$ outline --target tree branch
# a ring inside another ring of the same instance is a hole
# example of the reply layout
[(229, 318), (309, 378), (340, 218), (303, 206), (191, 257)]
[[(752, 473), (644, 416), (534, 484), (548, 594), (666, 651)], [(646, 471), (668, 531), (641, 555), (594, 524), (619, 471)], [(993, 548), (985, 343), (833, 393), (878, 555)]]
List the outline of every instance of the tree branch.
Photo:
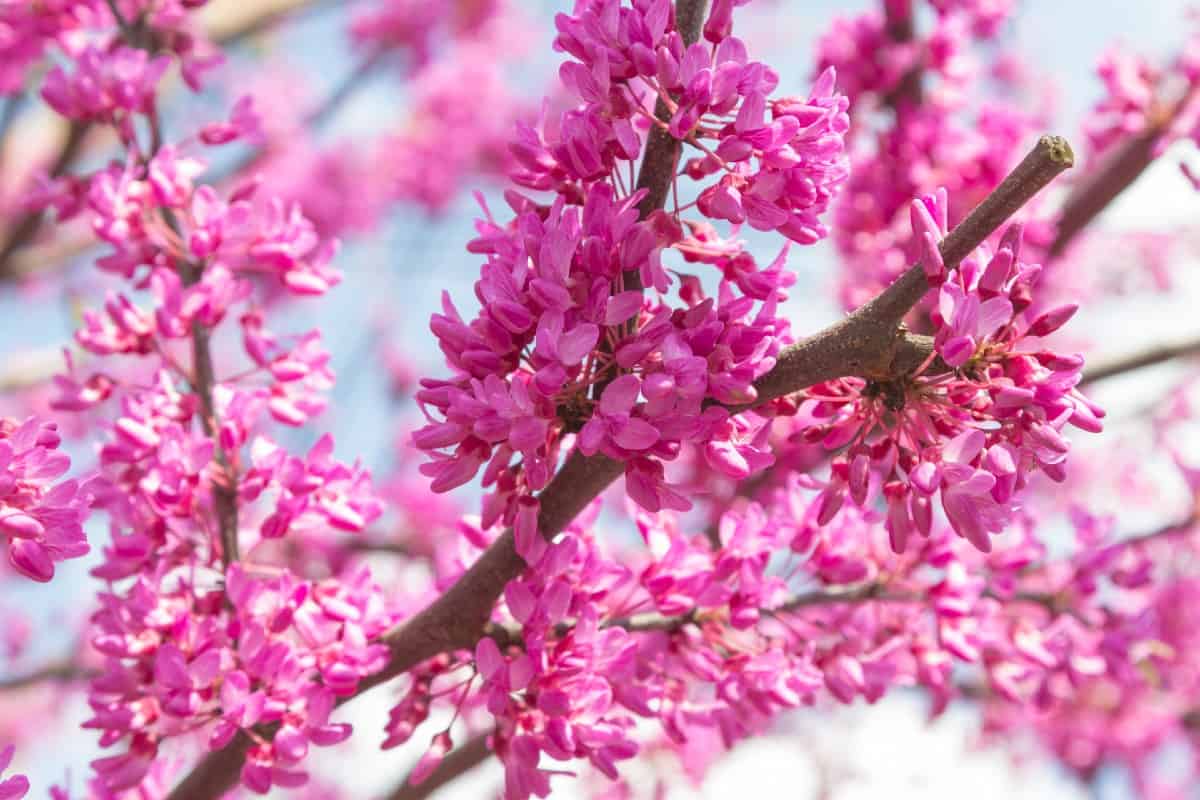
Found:
[[(682, 149), (682, 142), (671, 135), (665, 128), (655, 125), (650, 130), (643, 159), (636, 186), (637, 190), (646, 190), (647, 194), (639, 204), (639, 214), (643, 219), (665, 206), (668, 193), (674, 182)], [(699, 40), (706, 15), (709, 0), (680, 0), (676, 4), (675, 14), (677, 28), (688, 46)], [(672, 113), (664, 100), (660, 97), (656, 103), (655, 118), (662, 122), (670, 122)], [(640, 274), (634, 270), (625, 274), (625, 289), (640, 289)]]
[(1160, 125), (1151, 125), (1116, 145), (1096, 169), (1077, 184), (1068, 196), (1060, 213), (1055, 237), (1047, 252), (1048, 258), (1052, 260), (1062, 255), (1080, 232), (1086, 228), (1114, 199), (1137, 179), (1153, 161), (1155, 145), (1165, 128), (1165, 122)]
[[(756, 384), (759, 403), (798, 391), (821, 381), (849, 375), (872, 375), (892, 369), (904, 338), (899, 325), (905, 314), (927, 291), (924, 269), (919, 263), (873, 300), (828, 329), (784, 351), (776, 367)], [(493, 606), (507, 583), (522, 573), (526, 565), (515, 550), (513, 531), (505, 531), (459, 580), (425, 608), (381, 637), (391, 652), (389, 663), (382, 671), (360, 682), (359, 693), (385, 682), (440, 653), (473, 648), (486, 633)], [(1044, 136), (994, 192), (942, 241), (941, 252), (948, 268), (957, 264), (1050, 181), (1074, 162), (1069, 144), (1060, 137)], [(599, 454), (587, 458), (575, 450), (540, 495), (539, 532), (548, 539), (558, 534), (594, 499), (624, 471), (624, 464)], [(170, 796), (169, 800), (213, 798), (232, 786), (242, 759), (227, 748), (208, 755)]]
[(0, 692), (18, 690), (49, 682), (60, 683), (69, 683), (89, 680), (97, 674), (95, 670), (83, 667), (71, 661), (63, 661), (50, 664), (32, 672), (0, 679)]
[(1166, 362), (1178, 358), (1192, 357), (1200, 355), (1200, 337), (1172, 344), (1157, 345), (1142, 351), (1100, 362), (1090, 366), (1084, 371), (1081, 383), (1089, 383), (1096, 382), (1132, 371)]
[(207, 30), (214, 43), (223, 46), (233, 46), (302, 14), (336, 7), (343, 4), (343, 0), (257, 0), (251, 4), (240, 0), (217, 0), (204, 9), (203, 18)]
[(419, 784), (413, 786), (407, 776), (402, 784), (387, 796), (387, 800), (425, 800), (440, 788), (452, 782), (481, 764), (490, 756), (491, 752), (488, 743), (491, 732), (472, 737), (463, 745), (451, 751), (425, 780)]
[(1191, 89), (1173, 102), (1163, 101), (1151, 110), (1145, 128), (1115, 145), (1094, 170), (1088, 173), (1073, 187), (1061, 209), (1055, 238), (1046, 252), (1051, 261), (1063, 254), (1074, 240), (1103, 210), (1147, 169), (1156, 156), (1156, 147), (1161, 137), (1168, 131), (1177, 115), (1188, 105), (1195, 89)]
[[(31, 242), (38, 232), (45, 216), (43, 211), (28, 212), (18, 219), (5, 233), (0, 249), (0, 281), (21, 277), (13, 268), (13, 257), (16, 252)], [(81, 152), (85, 139), (92, 126), (88, 122), (72, 121), (67, 129), (66, 137), (47, 171), (50, 178), (61, 177), (74, 162)]]
[[(916, 35), (912, 0), (885, 0), (885, 31), (895, 44), (903, 45), (912, 43)], [(923, 92), (922, 80), (923, 64), (919, 62), (912, 65), (901, 77), (897, 84), (882, 98), (882, 102), (898, 113), (902, 106), (916, 107), (921, 103)]]
[[(918, 263), (872, 300), (825, 330), (786, 349), (780, 354), (775, 368), (756, 382), (757, 404), (827, 380), (852, 374), (871, 378), (888, 378), (905, 373), (919, 365), (933, 343), (926, 337), (907, 336), (899, 327), (906, 313), (929, 291), (923, 267)], [(1064, 138), (1043, 135), (1032, 150), (989, 196), (943, 239), (939, 247), (947, 269), (955, 267), (1055, 177), (1073, 164), (1073, 152)]]

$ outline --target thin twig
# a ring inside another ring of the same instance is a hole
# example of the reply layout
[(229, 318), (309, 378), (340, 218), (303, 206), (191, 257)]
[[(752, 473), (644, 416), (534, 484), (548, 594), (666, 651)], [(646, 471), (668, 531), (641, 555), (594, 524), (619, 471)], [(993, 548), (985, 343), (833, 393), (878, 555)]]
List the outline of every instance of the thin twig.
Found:
[(91, 679), (97, 674), (96, 670), (83, 667), (73, 662), (64, 661), (47, 665), (35, 671), (0, 679), (0, 692), (20, 690), (45, 683), (65, 683), (86, 681)]
[(461, 746), (450, 751), (442, 761), (424, 781), (413, 786), (407, 776), (402, 784), (387, 796), (387, 800), (425, 800), (440, 788), (462, 776), (484, 762), (491, 753), (488, 743), (491, 732), (474, 736)]
[(1082, 383), (1098, 382), (1112, 377), (1179, 358), (1185, 358), (1200, 355), (1200, 338), (1172, 344), (1157, 345), (1139, 352), (1096, 363), (1087, 367), (1083, 374)]
[[(18, 277), (12, 263), (14, 254), (33, 240), (40, 228), (45, 216), (43, 211), (34, 211), (21, 216), (17, 222), (6, 231), (0, 250), (0, 280)], [(67, 135), (47, 172), (50, 178), (61, 177), (80, 154), (87, 135), (91, 128), (90, 122), (72, 121), (67, 130)]]
[[(908, 603), (923, 602), (922, 596), (906, 593), (889, 593), (883, 583), (868, 583), (856, 586), (828, 588), (794, 596), (776, 607), (762, 610), (767, 616), (776, 616), (798, 612), (810, 608), (846, 605), (868, 602), (893, 603)], [(631, 633), (676, 632), (688, 625), (698, 625), (726, 619), (725, 606), (709, 609), (694, 608), (680, 615), (665, 615), (655, 612), (650, 612), (623, 617), (611, 618), (600, 623), (601, 629), (620, 628)], [(502, 647), (524, 647), (521, 627), (489, 624), (484, 633)], [(574, 623), (564, 622), (555, 626), (555, 637), (566, 637), (574, 627)]]

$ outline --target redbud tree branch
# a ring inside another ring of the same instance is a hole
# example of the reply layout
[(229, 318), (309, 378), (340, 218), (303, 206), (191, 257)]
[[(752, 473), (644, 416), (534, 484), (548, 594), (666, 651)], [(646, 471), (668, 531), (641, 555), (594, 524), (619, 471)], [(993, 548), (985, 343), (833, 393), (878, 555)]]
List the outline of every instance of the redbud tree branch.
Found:
[(452, 782), (484, 762), (490, 754), (488, 743), (491, 732), (474, 736), (463, 745), (452, 750), (424, 781), (414, 786), (406, 776), (402, 784), (387, 796), (387, 800), (425, 800), (442, 787)]
[(1147, 169), (1156, 157), (1156, 146), (1177, 115), (1189, 102), (1190, 92), (1172, 102), (1164, 102), (1151, 109), (1144, 129), (1132, 134), (1112, 147), (1097, 167), (1077, 182), (1067, 197), (1060, 212), (1056, 235), (1048, 250), (1048, 257), (1052, 260), (1062, 255), (1080, 232), (1084, 230), (1103, 210)]
[(1155, 143), (1163, 132), (1164, 125), (1152, 125), (1118, 143), (1089, 176), (1080, 181), (1069, 194), (1060, 212), (1056, 235), (1047, 252), (1051, 260), (1062, 255), (1080, 232), (1084, 230), (1114, 199), (1134, 182), (1152, 162)]
[(46, 683), (66, 683), (88, 681), (96, 675), (96, 671), (79, 665), (71, 661), (62, 661), (49, 664), (31, 672), (12, 676), (0, 679), (0, 692), (24, 689)]
[(1156, 345), (1142, 351), (1096, 363), (1085, 369), (1082, 378), (1083, 383), (1097, 382), (1119, 375), (1179, 358), (1200, 356), (1200, 337), (1171, 344)]
[[(914, 13), (912, 0), (885, 0), (885, 31), (896, 45), (910, 44), (916, 37)], [(894, 87), (882, 98), (882, 102), (898, 112), (901, 106), (910, 105), (915, 107), (921, 103), (923, 93), (922, 76), (924, 66), (920, 63), (916, 63), (909, 68)]]
[[(211, 348), (210, 329), (197, 318), (191, 321), (192, 367), (191, 384), (200, 402), (199, 417), (204, 434), (213, 442), (215, 462), (220, 472), (210, 480), (213, 502), (217, 519), (222, 563), (226, 567), (239, 559), (237, 489), (236, 471), (221, 442), (219, 431), (220, 426), (214, 400), (214, 391), (217, 383)], [(177, 268), (184, 286), (193, 286), (201, 280), (205, 263), (195, 263), (181, 257)], [(164, 209), (162, 216), (167, 224), (182, 241), (182, 230), (173, 212)], [(161, 143), (163, 138), (159, 119), (156, 115), (151, 118), (152, 138), (155, 143)]]
[[(760, 404), (833, 378), (856, 375), (898, 375), (893, 370), (911, 370), (921, 363), (913, 361), (925, 340), (914, 343), (900, 325), (904, 316), (927, 291), (924, 267), (918, 263), (874, 299), (843, 320), (782, 352), (776, 367), (755, 384)], [(453, 585), (421, 611), (384, 634), (382, 641), (391, 651), (388, 666), (360, 683), (359, 694), (410, 670), (422, 662), (441, 653), (471, 649), (490, 632), (489, 621), (493, 607), (508, 582), (519, 576), (526, 566), (516, 551), (512, 529), (503, 533)], [(944, 239), (940, 247), (947, 268), (953, 268), (1005, 222), (1020, 207), (1074, 162), (1069, 144), (1060, 137), (1044, 136), (996, 190)], [(540, 495), (539, 532), (548, 539), (558, 534), (624, 471), (624, 464), (599, 454), (587, 457), (574, 450)], [(170, 795), (169, 800), (214, 798), (233, 785), (249, 738), (241, 735), (233, 744), (206, 757)]]

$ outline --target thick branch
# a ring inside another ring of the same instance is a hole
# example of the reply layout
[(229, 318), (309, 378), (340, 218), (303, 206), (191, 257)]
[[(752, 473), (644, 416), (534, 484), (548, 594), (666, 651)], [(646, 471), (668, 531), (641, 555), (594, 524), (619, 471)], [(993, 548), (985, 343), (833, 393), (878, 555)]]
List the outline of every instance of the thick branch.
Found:
[[(759, 403), (800, 390), (824, 380), (892, 367), (904, 338), (898, 327), (902, 318), (926, 291), (923, 267), (918, 264), (872, 301), (827, 330), (787, 350), (774, 370), (758, 382)], [(491, 610), (507, 583), (521, 574), (526, 565), (516, 552), (512, 530), (501, 535), (458, 581), (423, 610), (385, 634), (382, 641), (392, 650), (388, 667), (360, 683), (360, 692), (382, 683), (443, 652), (470, 649), (488, 632)], [(948, 266), (956, 265), (1036, 193), (1073, 162), (1070, 147), (1059, 137), (1046, 136), (988, 198), (942, 241), (942, 255)], [(624, 464), (599, 454), (587, 458), (574, 450), (540, 496), (539, 532), (548, 539), (558, 534), (594, 499), (623, 472)], [(206, 758), (173, 793), (168, 800), (214, 797), (235, 781), (240, 759), (220, 750)], [(206, 788), (202, 794), (183, 794), (182, 786)]]
[(387, 796), (387, 800), (424, 800), (441, 788), (483, 763), (491, 753), (488, 743), (491, 733), (477, 735), (469, 740), (463, 745), (451, 751), (426, 779), (418, 785), (412, 785), (407, 777), (397, 789)]

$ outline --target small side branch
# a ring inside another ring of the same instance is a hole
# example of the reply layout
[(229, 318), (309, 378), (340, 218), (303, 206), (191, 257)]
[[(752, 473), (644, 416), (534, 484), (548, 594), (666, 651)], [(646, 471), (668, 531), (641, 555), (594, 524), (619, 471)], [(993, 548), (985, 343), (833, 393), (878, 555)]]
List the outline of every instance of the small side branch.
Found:
[(47, 665), (35, 671), (0, 679), (0, 692), (20, 690), (43, 684), (52, 683), (61, 684), (88, 681), (96, 675), (96, 671), (92, 669), (83, 667), (71, 661), (65, 661)]
[(490, 756), (491, 752), (488, 743), (491, 733), (475, 735), (463, 745), (451, 751), (426, 779), (419, 784), (413, 785), (407, 777), (402, 784), (387, 796), (387, 800), (425, 800), (442, 787), (452, 782), (481, 764)]
[(1152, 125), (1117, 145), (1092, 174), (1079, 182), (1068, 196), (1060, 213), (1055, 237), (1047, 252), (1051, 260), (1061, 256), (1075, 239), (1108, 205), (1143, 173), (1153, 161), (1155, 145), (1163, 132), (1162, 125)]
[(1172, 344), (1158, 345), (1139, 352), (1105, 361), (1097, 362), (1084, 370), (1082, 383), (1092, 383), (1140, 369), (1176, 359), (1194, 357), (1200, 354), (1200, 337)]

